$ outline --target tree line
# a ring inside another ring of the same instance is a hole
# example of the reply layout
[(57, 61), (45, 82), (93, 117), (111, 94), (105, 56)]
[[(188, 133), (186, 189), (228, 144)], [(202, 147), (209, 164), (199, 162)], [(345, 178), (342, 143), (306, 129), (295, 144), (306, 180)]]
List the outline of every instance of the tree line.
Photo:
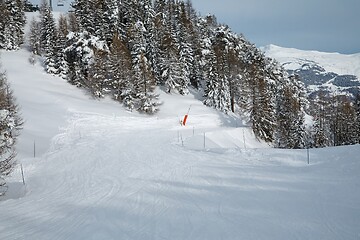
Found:
[(312, 143), (314, 147), (319, 147), (336, 146), (358, 144), (360, 143), (360, 95), (353, 96), (349, 95), (335, 95), (325, 91), (320, 91), (311, 101), (310, 113), (314, 116), (313, 135), (313, 141)]

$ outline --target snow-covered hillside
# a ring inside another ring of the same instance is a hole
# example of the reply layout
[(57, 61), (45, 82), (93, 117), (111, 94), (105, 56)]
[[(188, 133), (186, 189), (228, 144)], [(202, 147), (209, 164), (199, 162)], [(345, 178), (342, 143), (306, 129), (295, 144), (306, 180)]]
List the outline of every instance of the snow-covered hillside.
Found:
[(286, 69), (293, 70), (299, 69), (305, 64), (316, 64), (324, 68), (328, 72), (332, 72), (341, 75), (353, 75), (360, 79), (360, 53), (348, 55), (344, 54), (336, 53), (328, 53), (316, 51), (308, 51), (300, 50), (293, 48), (287, 48), (281, 47), (274, 45), (269, 45), (261, 48), (264, 53), (268, 56), (273, 58), (280, 62)]
[(313, 94), (320, 90), (325, 90), (336, 95), (341, 94), (351, 94), (355, 96), (360, 93), (360, 53), (357, 54), (347, 55), (336, 53), (327, 53), (315, 51), (305, 51), (292, 48), (285, 48), (273, 45), (269, 45), (261, 49), (265, 54), (265, 55), (275, 59), (281, 63), (292, 75), (294, 73), (300, 76), (301, 80), (305, 83), (309, 95)]
[[(120, 105), (108, 99), (97, 101), (60, 78), (46, 74), (39, 63), (32, 67), (27, 60), (30, 54), (24, 50), (15, 52), (2, 52), (1, 60), (21, 109), (25, 124), (18, 143), (19, 161), (24, 167), (26, 186), (23, 186), (19, 167), (9, 180), (9, 190), (5, 198), (0, 200), (0, 239), (82, 239), (215, 239), (343, 239), (358, 240), (360, 232), (360, 194), (359, 190), (360, 170), (360, 146), (310, 150), (310, 164), (307, 164), (307, 150), (276, 150), (256, 140), (249, 128), (243, 125), (240, 119), (220, 113), (203, 105), (195, 92), (185, 97), (169, 95), (158, 89), (163, 104), (159, 113), (153, 117), (125, 111)], [(191, 105), (187, 127), (180, 126), (179, 121), (188, 110)], [(34, 141), (37, 154), (34, 158)]]

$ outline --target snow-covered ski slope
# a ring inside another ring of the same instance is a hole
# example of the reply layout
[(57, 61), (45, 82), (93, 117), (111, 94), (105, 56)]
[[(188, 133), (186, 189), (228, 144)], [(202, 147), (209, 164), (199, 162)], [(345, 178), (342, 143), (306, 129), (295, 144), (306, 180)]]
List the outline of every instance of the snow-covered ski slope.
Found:
[[(308, 166), (306, 150), (283, 150), (273, 149), (255, 139), (249, 128), (243, 126), (240, 120), (217, 112), (202, 105), (194, 93), (184, 97), (166, 94), (158, 89), (163, 104), (159, 113), (151, 117), (125, 111), (120, 105), (110, 100), (91, 100), (90, 96), (59, 78), (45, 74), (40, 64), (33, 66), (28, 63), (29, 52), (22, 50), (16, 52), (2, 52), (2, 63), (19, 103), (25, 123), (18, 145), (19, 161), (24, 167), (26, 186), (23, 186), (19, 167), (8, 181), (10, 189), (5, 199), (0, 200), (0, 239), (53, 240), (82, 239), (167, 239), (171, 240), (270, 239), (359, 240), (360, 233), (360, 146), (310, 150), (310, 163)], [(179, 120), (188, 110), (191, 105), (187, 127), (180, 126)], [(34, 141), (36, 152), (34, 159)]]

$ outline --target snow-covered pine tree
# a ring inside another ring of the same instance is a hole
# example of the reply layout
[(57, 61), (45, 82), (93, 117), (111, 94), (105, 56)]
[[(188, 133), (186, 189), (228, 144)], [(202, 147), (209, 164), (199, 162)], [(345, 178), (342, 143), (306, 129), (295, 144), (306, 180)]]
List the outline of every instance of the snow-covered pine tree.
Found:
[(6, 6), (4, 2), (0, 2), (0, 13), (2, 17), (0, 19), (0, 49), (5, 48), (6, 44), (6, 25), (8, 20), (8, 16), (9, 14), (7, 10)]
[(164, 14), (165, 12), (166, 4), (166, 0), (154, 0), (154, 5), (153, 3), (155, 13), (157, 14), (161, 13)]
[(67, 37), (68, 47), (64, 50), (65, 56), (66, 61), (68, 66), (68, 71), (67, 78), (68, 82), (79, 87), (87, 87), (86, 81), (88, 80), (89, 72), (89, 67), (93, 59), (94, 51), (100, 50), (108, 52), (108, 48), (106, 43), (98, 38), (89, 34), (88, 32), (83, 32), (81, 33), (69, 33)]
[(153, 70), (154, 76), (158, 85), (164, 85), (164, 81), (162, 77), (163, 68), (162, 60), (164, 60), (165, 52), (166, 51), (164, 42), (166, 31), (166, 25), (165, 23), (166, 19), (165, 15), (164, 10), (166, 6), (165, 4), (165, 0), (155, 0), (154, 7), (155, 15), (153, 19), (153, 27), (152, 40), (149, 44), (148, 48), (152, 51), (147, 51), (151, 56), (149, 59)]
[(30, 0), (24, 0), (24, 11), (27, 12), (34, 12), (39, 11), (39, 7), (37, 5), (35, 6), (30, 2), (28, 1)]
[(240, 83), (241, 75), (243, 68), (239, 57), (240, 45), (239, 40), (237, 35), (231, 32), (230, 27), (221, 25), (214, 30), (213, 46), (215, 45), (218, 50), (217, 58), (218, 66), (219, 66), (218, 70), (219, 74), (224, 81), (223, 85), (227, 84), (226, 101), (226, 107), (225, 111), (230, 111), (235, 112), (235, 108), (236, 100), (240, 94)]
[(53, 74), (58, 74), (58, 63), (57, 54), (58, 56), (56, 45), (57, 31), (55, 21), (51, 10), (48, 4), (47, 0), (43, 0), (41, 4), (40, 10), (41, 22), (40, 39), (41, 47), (41, 51), (45, 58), (45, 68), (48, 73)]
[(67, 46), (67, 36), (69, 32), (68, 20), (67, 19), (64, 15), (60, 15), (58, 22), (58, 26), (55, 49), (56, 48), (55, 52), (56, 54), (57, 72), (62, 78), (66, 79), (68, 68), (67, 62), (65, 59), (65, 54), (64, 50)]
[(211, 39), (214, 37), (215, 33), (214, 33), (217, 26), (218, 26), (217, 21), (215, 16), (208, 15), (208, 16), (198, 19), (196, 28), (196, 32), (199, 36), (199, 40), (193, 41), (195, 48), (194, 50), (196, 62), (193, 66), (198, 66), (200, 71), (195, 75), (195, 79), (200, 80), (194, 83), (201, 89), (206, 89), (208, 83), (206, 79), (210, 74), (211, 66), (211, 62), (214, 56), (213, 53), (213, 48)]
[(93, 25), (92, 27), (93, 29), (89, 32), (93, 35), (98, 37), (99, 39), (104, 40), (105, 40), (105, 36), (104, 15), (105, 5), (104, 0), (94, 0), (95, 7), (93, 6), (91, 6), (92, 16), (93, 20), (92, 18)]
[(188, 94), (188, 86), (190, 85), (190, 81), (192, 66), (194, 63), (194, 54), (192, 46), (190, 40), (191, 29), (192, 27), (191, 22), (186, 10), (185, 4), (181, 1), (178, 5), (176, 13), (176, 19), (178, 28), (176, 33), (178, 41), (179, 56), (179, 60), (182, 66), (180, 67), (183, 69), (182, 80), (180, 84), (183, 88), (181, 90), (182, 94)]
[(185, 4), (185, 9), (188, 20), (187, 24), (186, 24), (188, 36), (188, 42), (191, 47), (193, 55), (191, 64), (190, 65), (190, 81), (191, 85), (197, 89), (200, 89), (201, 85), (201, 81), (203, 80), (204, 76), (203, 70), (201, 67), (201, 57), (202, 53), (201, 44), (202, 37), (200, 33), (199, 24), (200, 19), (197, 14), (195, 9), (193, 8), (191, 0), (187, 0)]
[(109, 91), (109, 69), (107, 56), (107, 52), (100, 50), (95, 50), (93, 59), (90, 65), (89, 70), (89, 74), (86, 82), (86, 87), (95, 98), (103, 98), (105, 94), (105, 93)]
[(256, 51), (252, 62), (250, 68), (250, 84), (249, 84), (251, 93), (250, 97), (251, 101), (250, 110), (250, 118), (255, 136), (268, 142), (273, 142), (274, 138), (274, 134), (276, 123), (275, 97), (274, 94), (276, 85), (274, 81), (267, 75), (266, 70), (266, 60), (264, 55), (260, 52)]
[(97, 9), (97, 7), (96, 0), (74, 0), (71, 6), (74, 10), (74, 14), (75, 14), (79, 29), (80, 32), (87, 32), (91, 35), (94, 35), (96, 31), (95, 26), (96, 28), (95, 17), (95, 13)]
[(208, 70), (206, 73), (206, 87), (204, 93), (204, 103), (206, 106), (213, 107), (217, 109), (222, 110), (219, 103), (218, 99), (219, 95), (219, 88), (220, 90), (219, 83), (219, 78), (218, 73), (215, 66), (216, 66), (216, 58), (215, 53), (212, 52), (207, 55), (210, 64), (211, 61), (211, 65), (208, 65)]
[(279, 69), (279, 80), (278, 89), (276, 93), (277, 97), (277, 115), (277, 121), (275, 139), (275, 146), (282, 148), (298, 149), (306, 147), (306, 135), (304, 123), (304, 102), (302, 99), (304, 98), (302, 85), (298, 83), (299, 79), (295, 76), (287, 77), (284, 69)]
[(19, 46), (24, 43), (24, 29), (26, 22), (26, 18), (24, 10), (24, 4), (23, 0), (15, 0), (15, 8), (11, 14), (15, 23), (15, 31), (13, 34), (15, 35), (16, 41), (16, 45)]
[(179, 60), (179, 55), (178, 51), (175, 46), (171, 44), (167, 49), (167, 52), (166, 52), (164, 57), (162, 57), (161, 62), (162, 75), (161, 76), (163, 80), (165, 86), (166, 92), (170, 93), (173, 92), (179, 93), (183, 95), (183, 94), (187, 93), (185, 92), (187, 88), (184, 88), (182, 84), (181, 86), (182, 80), (183, 69), (180, 67), (182, 66)]
[(158, 59), (160, 50), (160, 41), (157, 40), (157, 32), (158, 30), (155, 25), (156, 13), (150, 1), (144, 1), (143, 6), (142, 6), (144, 14), (143, 19), (144, 26), (146, 31), (144, 33), (146, 44), (146, 51), (145, 55), (149, 64), (149, 70), (151, 71), (156, 83), (159, 81), (160, 72), (159, 69), (159, 63)]
[(119, 17), (118, 12), (118, 1), (114, 0), (93, 0), (93, 6), (89, 6), (92, 13), (91, 17), (92, 17), (93, 26), (88, 31), (101, 40), (106, 41), (110, 46), (112, 38), (116, 31)]
[[(155, 81), (150, 70), (150, 65), (145, 55), (146, 51), (145, 28), (142, 22), (138, 21), (132, 25), (129, 33), (131, 54), (132, 58), (132, 67), (134, 75), (133, 78), (133, 86), (131, 89), (135, 92), (131, 93), (133, 98), (134, 102), (133, 106), (139, 111), (151, 114), (157, 111), (157, 101), (156, 103), (157, 96), (154, 92), (155, 85)], [(129, 97), (126, 102), (129, 102)]]
[(23, 2), (20, 0), (5, 0), (0, 2), (0, 12), (1, 16), (0, 21), (0, 48), (8, 50), (14, 50), (18, 49), (21, 44), (23, 43), (24, 37), (25, 15)]
[(220, 29), (218, 28), (212, 41), (212, 52), (209, 56), (208, 63), (210, 71), (208, 75), (208, 80), (207, 87), (205, 91), (205, 99), (204, 101), (205, 105), (210, 106), (222, 111), (227, 112), (230, 110), (230, 94), (228, 78), (229, 77), (228, 72), (229, 66), (227, 61), (227, 43), (223, 40), (223, 35)]
[[(119, 20), (121, 27), (125, 29), (125, 33), (129, 31), (132, 27), (134, 23), (138, 22), (142, 22), (144, 25), (144, 22), (145, 6), (150, 6), (148, 0), (144, 1), (134, 0), (130, 0), (126, 1), (120, 1), (118, 7), (119, 5)], [(121, 34), (121, 31), (118, 32)]]
[(28, 35), (28, 42), (30, 51), (35, 55), (41, 55), (41, 24), (39, 21), (38, 22), (34, 16), (30, 22), (30, 31)]
[(7, 189), (6, 184), (5, 178), (10, 175), (14, 168), (16, 163), (15, 160), (16, 153), (14, 148), (16, 141), (18, 135), (22, 124), (22, 120), (19, 115), (17, 106), (11, 90), (7, 82), (6, 75), (0, 70), (0, 196), (4, 195)]
[(47, 0), (42, 0), (40, 8), (40, 33), (41, 53), (45, 55), (52, 51), (50, 50), (53, 46), (54, 40), (56, 35), (55, 34), (56, 29), (55, 24), (55, 22), (49, 5)]
[(185, 94), (184, 90), (188, 88), (182, 84), (183, 71), (181, 62), (179, 60), (179, 51), (176, 44), (176, 40), (173, 34), (169, 31), (165, 29), (164, 37), (161, 43), (160, 50), (159, 58), (160, 56), (159, 62), (161, 73), (161, 81), (159, 81), (165, 85), (166, 92), (170, 93), (174, 90), (176, 93)]
[(237, 63), (238, 66), (239, 76), (237, 76), (238, 80), (236, 83), (235, 87), (237, 87), (238, 92), (235, 96), (235, 103), (239, 108), (239, 113), (246, 119), (250, 121), (249, 117), (252, 104), (252, 99), (248, 97), (252, 95), (252, 89), (251, 87), (253, 83), (251, 80), (251, 74), (253, 70), (253, 66), (252, 62), (256, 51), (256, 47), (241, 36), (238, 39), (238, 47), (240, 49), (234, 59), (239, 58), (236, 60), (240, 62)]
[(143, 112), (149, 114), (153, 114), (159, 110), (158, 107), (159, 103), (158, 100), (158, 96), (155, 92), (155, 80), (149, 68), (149, 65), (146, 58), (143, 53), (140, 57), (140, 78), (135, 78), (134, 86), (136, 93), (136, 98), (138, 99), (137, 108), (138, 112)]
[(185, 92), (181, 84), (183, 72), (181, 65), (178, 44), (175, 19), (175, 1), (155, 1), (155, 10), (154, 25), (155, 29), (154, 38), (154, 45), (156, 48), (154, 52), (156, 59), (151, 57), (150, 60), (153, 67), (155, 77), (158, 84), (165, 86), (167, 92), (176, 91), (174, 92), (184, 94)]
[(160, 83), (161, 78), (160, 63), (159, 59), (160, 55), (161, 37), (161, 30), (164, 25), (161, 22), (160, 13), (158, 16), (154, 11), (152, 12), (153, 16), (146, 21), (151, 21), (145, 23), (146, 29), (147, 29), (146, 34), (146, 56), (150, 64), (151, 68), (151, 70), (155, 79), (156, 83)]
[(289, 78), (291, 85), (292, 95), (293, 93), (292, 108), (293, 126), (291, 131), (291, 143), (290, 147), (295, 148), (305, 148), (309, 146), (308, 139), (308, 134), (305, 128), (305, 117), (306, 111), (308, 104), (306, 97), (305, 87), (303, 83), (299, 77), (295, 75), (296, 76), (290, 76)]
[(117, 27), (119, 24), (118, 5), (118, 1), (116, 0), (104, 0), (103, 12), (102, 19), (102, 24), (101, 29), (103, 29), (103, 34), (102, 38), (106, 41), (108, 45), (112, 45), (111, 44), (113, 37), (116, 32)]

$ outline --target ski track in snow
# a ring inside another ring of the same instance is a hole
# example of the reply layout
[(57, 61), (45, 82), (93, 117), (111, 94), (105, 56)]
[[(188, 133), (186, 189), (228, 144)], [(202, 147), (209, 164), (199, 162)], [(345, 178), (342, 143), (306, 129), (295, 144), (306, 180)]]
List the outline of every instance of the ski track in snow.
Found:
[[(190, 240), (199, 239), (348, 239), (359, 240), (360, 226), (359, 160), (360, 146), (315, 150), (311, 150), (311, 165), (306, 164), (306, 150), (289, 150), (271, 149), (265, 144), (257, 142), (247, 127), (237, 128), (232, 118), (205, 107), (194, 96), (180, 97), (159, 92), (164, 103), (158, 115), (149, 117), (135, 113), (128, 113), (111, 100), (96, 101), (60, 79), (44, 74), (39, 66), (31, 66), (26, 61), (27, 52), (22, 50), (18, 52), (3, 53), (4, 66), (8, 71), (8, 76), (22, 109), (26, 123), (19, 141), (19, 161), (25, 166), (26, 188), (21, 186), (21, 177), (17, 168), (9, 182), (10, 188), (7, 198), (0, 201), (0, 239), (148, 239)], [(188, 126), (182, 128), (178, 122), (179, 116), (187, 111), (192, 104)], [(36, 158), (31, 158), (31, 144), (38, 134), (43, 137), (36, 142), (40, 147)], [(20, 74), (14, 69), (15, 61), (23, 70)], [(203, 139), (207, 142), (203, 148)]]

